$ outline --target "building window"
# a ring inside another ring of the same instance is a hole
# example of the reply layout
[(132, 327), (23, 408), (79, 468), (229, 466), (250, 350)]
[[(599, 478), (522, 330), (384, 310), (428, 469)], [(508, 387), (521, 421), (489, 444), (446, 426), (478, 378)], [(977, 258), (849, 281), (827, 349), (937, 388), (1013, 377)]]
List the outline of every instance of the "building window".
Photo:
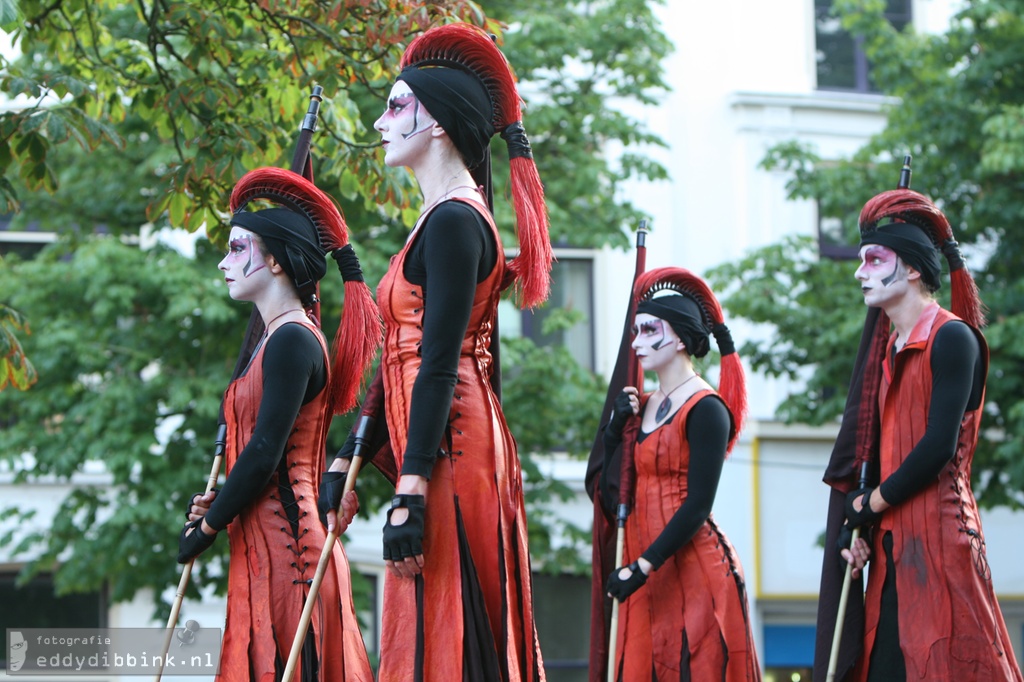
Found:
[(588, 576), (554, 575), (533, 573), (533, 588), (536, 624), (540, 646), (543, 652), (545, 673), (548, 682), (588, 682), (589, 637), (589, 621), (591, 590), (591, 580)]
[[(2, 571), (0, 577), (0, 633), (6, 633), (7, 629), (36, 628), (98, 628), (107, 627), (107, 599), (104, 591), (88, 592), (56, 596), (52, 576), (48, 574), (38, 575), (20, 587), (16, 581), (17, 573), (13, 571)], [(7, 664), (6, 648), (0, 656), (4, 669)]]
[[(824, 90), (835, 90), (865, 93), (875, 93), (879, 91), (871, 76), (871, 66), (864, 51), (861, 38), (855, 37), (842, 28), (841, 19), (832, 12), (832, 0), (815, 0), (816, 59), (817, 73), (817, 88)], [(897, 30), (902, 30), (912, 22), (911, 0), (887, 0), (885, 16)]]
[(32, 258), (48, 244), (56, 241), (56, 233), (34, 230), (17, 231), (10, 229), (9, 216), (0, 216), (0, 258), (16, 255), (23, 260), (28, 260)]
[[(528, 337), (541, 347), (561, 344), (567, 347), (580, 366), (594, 370), (593, 285), (593, 260), (589, 253), (556, 251), (557, 260), (552, 269), (551, 294), (545, 306), (533, 311), (519, 311), (510, 300), (501, 302), (499, 329), (501, 335), (508, 337)], [(544, 321), (558, 308), (581, 312), (581, 319), (571, 328), (545, 332)]]
[(828, 217), (822, 217), (819, 209), (818, 222), (817, 220), (819, 256), (835, 260), (855, 260), (859, 258), (859, 246), (857, 242), (851, 243), (850, 239), (844, 232), (842, 221), (838, 218)]

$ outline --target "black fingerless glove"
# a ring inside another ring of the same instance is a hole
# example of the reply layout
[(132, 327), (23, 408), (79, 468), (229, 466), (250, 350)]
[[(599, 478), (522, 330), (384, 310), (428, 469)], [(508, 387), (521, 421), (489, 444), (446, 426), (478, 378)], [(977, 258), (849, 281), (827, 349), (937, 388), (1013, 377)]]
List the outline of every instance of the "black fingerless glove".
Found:
[[(211, 546), (217, 537), (216, 533), (209, 535), (202, 531), (201, 525), (204, 519), (199, 519), (186, 525), (182, 530), (179, 539), (179, 548), (177, 556), (177, 562), (183, 564), (194, 558)], [(191, 533), (188, 533), (189, 529), (193, 529)]]
[(608, 424), (606, 428), (613, 434), (620, 437), (628, 419), (632, 414), (632, 408), (630, 402), (630, 395), (624, 392), (620, 392), (616, 397), (613, 404), (613, 410)]
[[(387, 513), (387, 519), (383, 531), (383, 560), (400, 561), (408, 557), (416, 556), (423, 553), (422, 544), (425, 521), (425, 499), (424, 495), (397, 494), (393, 497), (391, 507)], [(410, 511), (408, 518), (403, 524), (396, 526), (391, 525), (391, 517), (394, 510), (404, 507)]]
[(323, 474), (319, 490), (317, 505), (320, 519), (323, 525), (327, 527), (327, 513), (332, 510), (336, 512), (339, 508), (347, 478), (347, 472), (328, 471)]
[[(845, 505), (845, 512), (848, 522), (847, 524), (851, 529), (872, 524), (880, 518), (881, 514), (871, 510), (869, 502), (872, 492), (875, 489), (868, 487), (855, 490), (847, 494)], [(862, 497), (862, 507), (859, 511), (854, 508), (854, 501)]]
[(196, 498), (201, 497), (204, 493), (198, 492), (192, 495), (188, 504), (186, 508), (185, 515), (186, 521), (189, 521), (189, 517), (191, 513), (191, 509), (194, 504)]
[(623, 567), (616, 568), (607, 579), (606, 588), (606, 592), (616, 599), (620, 602), (624, 601), (637, 590), (646, 583), (648, 577), (640, 568), (638, 562), (635, 561), (627, 567), (631, 572), (630, 576), (626, 580), (619, 579), (619, 573)]
[[(192, 506), (193, 506), (197, 497), (202, 497), (207, 493), (201, 492), (195, 492), (191, 497), (186, 509), (185, 516), (186, 521), (189, 521), (189, 517), (191, 513)], [(210, 492), (219, 492), (218, 488), (212, 488)]]

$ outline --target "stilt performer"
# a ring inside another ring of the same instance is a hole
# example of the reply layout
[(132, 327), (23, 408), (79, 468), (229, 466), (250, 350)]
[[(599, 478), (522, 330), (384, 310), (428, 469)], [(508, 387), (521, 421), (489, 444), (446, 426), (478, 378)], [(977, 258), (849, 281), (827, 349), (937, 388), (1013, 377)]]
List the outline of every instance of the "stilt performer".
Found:
[[(292, 159), (291, 170), (312, 182), (312, 166), (311, 143), (318, 121), (323, 89), (320, 85), (313, 87), (308, 108), (301, 125)], [(264, 332), (263, 320), (258, 309), (254, 305), (230, 381), (237, 379), (248, 365), (252, 355)], [(215, 488), (223, 461), (227, 432), (224, 401), (222, 400), (218, 414), (218, 421), (212, 465), (205, 491), (202, 495), (205, 500), (212, 499), (211, 492)], [(194, 563), (194, 558), (184, 564), (166, 627), (166, 633), (161, 660), (166, 660)], [(155, 677), (157, 682), (162, 678), (163, 667), (162, 663)], [(319, 307), (316, 303), (315, 315), (319, 318)], [(200, 496), (193, 495), (193, 500)]]
[[(660, 268), (640, 275), (634, 289), (636, 304), (633, 348), (643, 369), (657, 374), (659, 386), (655, 392), (643, 395), (637, 387), (628, 386), (620, 393), (604, 433), (605, 451), (614, 451), (621, 444), (624, 453), (631, 452), (635, 474), (633, 512), (626, 521), (624, 562), (607, 575), (605, 592), (621, 602), (612, 680), (686, 679), (760, 680), (760, 671), (751, 630), (744, 579), (736, 552), (714, 521), (711, 510), (725, 458), (737, 441), (746, 413), (746, 388), (742, 367), (717, 299), (702, 279), (682, 268)], [(713, 335), (723, 358), (718, 392), (695, 372), (692, 359), (706, 356)], [(610, 505), (611, 469), (607, 467), (600, 486), (606, 507)]]
[[(385, 164), (411, 168), (423, 194), (424, 208), (405, 245), (380, 283), (378, 297), (386, 327), (381, 369), (364, 402), (363, 413), (376, 417), (377, 429), (371, 438), (374, 464), (396, 480), (396, 490), (383, 532), (383, 556), (386, 566), (379, 678), (381, 682), (476, 680), (490, 682), (543, 680), (544, 671), (534, 622), (531, 575), (521, 471), (515, 444), (498, 401), (497, 302), (506, 286), (513, 285), (523, 306), (534, 307), (547, 299), (552, 258), (543, 190), (521, 120), (520, 102), (510, 66), (489, 35), (465, 23), (429, 29), (409, 45), (383, 115), (375, 123), (385, 150)], [(512, 194), (520, 253), (508, 264), (492, 216), (489, 141), (497, 131), (507, 141)], [(354, 437), (330, 468), (343, 471)]]
[[(346, 225), (334, 202), (308, 179), (284, 169), (260, 168), (245, 175), (232, 191), (229, 251), (220, 264), (233, 299), (254, 302), (264, 329), (251, 358), (225, 393), (227, 476), (222, 491), (194, 495), (187, 511), (189, 522), (180, 537), (178, 562), (188, 562), (212, 544), (220, 530), (227, 528), (231, 547), (226, 622), (219, 678), (227, 680), (280, 680), (303, 609), (317, 558), (327, 541), (327, 532), (317, 520), (317, 492), (324, 463), (324, 448), (331, 417), (354, 406), (359, 385), (381, 339), (380, 319), (347, 236)], [(331, 564), (322, 581), (299, 666), (301, 680), (373, 680), (353, 606), (348, 563), (340, 544), (334, 544)], [(345, 309), (330, 352), (319, 323), (319, 280), (327, 273), (326, 253), (335, 258), (345, 284)], [(344, 512), (336, 523), (342, 531), (357, 510), (354, 492), (340, 502)], [(256, 210), (257, 202), (269, 202), (273, 207)]]
[[(862, 338), (869, 347), (875, 337), (885, 340), (879, 360), (864, 351), (863, 378), (855, 377), (860, 409), (877, 411), (877, 483), (843, 493), (844, 476), (855, 466), (847, 451), (835, 450), (825, 478), (834, 488), (828, 536), (838, 537), (844, 515), (846, 529), (860, 528), (863, 535), (841, 554), (857, 578), (869, 559), (873, 558), (865, 599), (862, 629), (846, 631), (835, 680), (1022, 680), (993, 589), (979, 514), (971, 488), (970, 470), (982, 418), (989, 349), (980, 330), (985, 321), (977, 287), (965, 265), (946, 216), (927, 197), (908, 189), (896, 189), (873, 197), (860, 212), (861, 262), (856, 272), (867, 306), (879, 309), (874, 328)], [(941, 308), (933, 296), (942, 284), (942, 255), (950, 267), (952, 312)], [(824, 663), (820, 640), (815, 668)], [(855, 433), (854, 438), (871, 437), (872, 432)], [(823, 596), (828, 588), (823, 570)]]

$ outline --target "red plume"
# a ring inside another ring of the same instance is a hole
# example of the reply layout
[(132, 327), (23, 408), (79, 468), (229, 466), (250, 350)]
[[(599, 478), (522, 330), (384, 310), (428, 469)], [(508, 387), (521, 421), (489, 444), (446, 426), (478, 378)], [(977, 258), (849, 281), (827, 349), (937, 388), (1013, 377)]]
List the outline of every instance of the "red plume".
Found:
[[(663, 267), (644, 272), (635, 282), (633, 293), (635, 305), (660, 291), (667, 290), (688, 295), (695, 299), (701, 307), (705, 323), (710, 330), (719, 325), (724, 325), (723, 311), (715, 295), (704, 280), (687, 269), (675, 267)], [(741, 361), (737, 352), (722, 354), (718, 392), (732, 414), (734, 425), (727, 447), (727, 453), (731, 451), (737, 441), (746, 419), (748, 406), (745, 376)]]
[[(377, 349), (382, 345), (383, 333), (378, 309), (365, 282), (350, 281), (345, 283), (345, 300), (341, 320), (332, 344), (331, 363), (331, 378), (328, 396), (329, 405), (333, 413), (341, 414), (355, 407), (358, 393)], [(340, 211), (329, 196), (304, 177), (288, 170), (272, 167), (264, 167), (251, 171), (241, 178), (233, 190), (230, 199), (232, 213), (255, 199), (265, 199), (306, 215), (317, 229), (323, 250), (328, 253), (349, 244), (347, 227)]]
[[(401, 60), (402, 67), (424, 63), (440, 66), (453, 65), (470, 71), (480, 79), (489, 94), (493, 109), (492, 122), (497, 132), (503, 131), (511, 124), (521, 121), (521, 102), (510, 65), (491, 37), (478, 27), (462, 22), (432, 28), (418, 37), (408, 46)], [(542, 183), (532, 158), (518, 156), (510, 159), (510, 186), (517, 223), (516, 228), (521, 253), (509, 263), (523, 307), (536, 307), (546, 300), (550, 291), (550, 273), (553, 256), (548, 230), (549, 222)]]
[[(884, 217), (912, 224), (927, 230), (937, 249), (941, 250), (944, 243), (955, 239), (947, 218), (930, 199), (921, 194), (908, 189), (897, 189), (884, 192), (870, 199), (862, 209), (859, 220), (862, 233), (874, 228)], [(975, 328), (981, 328), (985, 323), (984, 309), (976, 283), (966, 266), (951, 268), (951, 308), (953, 313)]]

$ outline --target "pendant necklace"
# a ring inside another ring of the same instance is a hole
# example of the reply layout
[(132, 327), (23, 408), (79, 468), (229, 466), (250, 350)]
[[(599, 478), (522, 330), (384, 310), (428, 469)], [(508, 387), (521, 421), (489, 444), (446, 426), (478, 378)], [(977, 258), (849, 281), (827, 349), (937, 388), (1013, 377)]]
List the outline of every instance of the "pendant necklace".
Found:
[(663, 421), (668, 415), (672, 408), (672, 403), (670, 396), (680, 388), (699, 375), (695, 373), (671, 390), (669, 393), (665, 394), (665, 397), (659, 405), (655, 414), (657, 422)]

